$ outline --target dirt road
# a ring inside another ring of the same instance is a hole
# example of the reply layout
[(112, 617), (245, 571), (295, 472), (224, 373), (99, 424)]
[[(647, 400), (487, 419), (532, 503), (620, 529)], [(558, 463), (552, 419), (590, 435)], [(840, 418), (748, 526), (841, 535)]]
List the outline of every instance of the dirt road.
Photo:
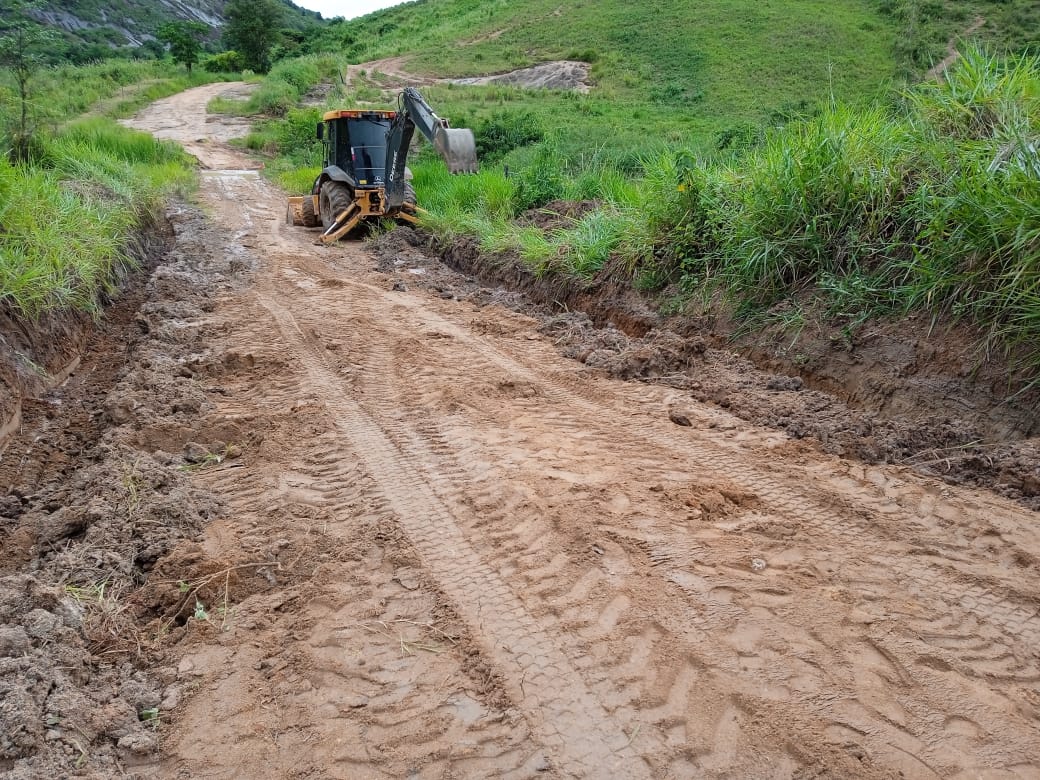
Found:
[(225, 508), (197, 542), (182, 544), (152, 574), (195, 586), (196, 616), (179, 628), (173, 699), (163, 713), (160, 760), (141, 767), (161, 777), (755, 777), (1040, 778), (1040, 532), (1035, 514), (990, 494), (951, 488), (899, 469), (869, 467), (837, 459), (775, 431), (757, 429), (675, 390), (608, 379), (560, 355), (533, 319), (494, 305), (482, 307), (413, 284), (398, 290), (360, 242), (318, 248), (312, 232), (283, 225), (284, 196), (258, 176), (251, 161), (207, 135), (204, 106), (220, 86), (195, 89), (161, 102), (134, 123), (185, 143), (203, 164), (201, 199), (214, 224), (206, 251), (214, 258), (237, 257), (254, 272), (242, 288), (221, 290), (203, 316), (175, 324), (201, 335), (189, 365), (208, 402), (195, 420), (141, 427), (141, 446), (176, 451), (190, 442), (220, 441), (189, 470), (194, 487), (215, 493)]

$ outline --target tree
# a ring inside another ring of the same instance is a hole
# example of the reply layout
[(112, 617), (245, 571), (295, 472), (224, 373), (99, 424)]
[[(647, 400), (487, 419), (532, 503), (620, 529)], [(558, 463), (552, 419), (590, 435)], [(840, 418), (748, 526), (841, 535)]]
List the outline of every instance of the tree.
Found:
[(230, 0), (225, 9), (226, 23), (224, 37), (227, 47), (241, 53), (247, 67), (257, 72), (267, 72), (270, 66), (270, 54), (273, 46), (278, 38), (282, 21), (282, 7), (274, 0)]
[(48, 50), (57, 45), (58, 37), (54, 32), (39, 25), (29, 17), (29, 11), (36, 5), (20, 0), (6, 0), (0, 3), (0, 9), (4, 12), (0, 19), (0, 67), (10, 71), (16, 84), (19, 104), (18, 118), (8, 132), (11, 143), (10, 157), (15, 161), (26, 161), (30, 156), (34, 128), (30, 114), (31, 98), (31, 82), (36, 73), (45, 63)]
[(168, 45), (171, 55), (176, 63), (185, 65), (190, 74), (193, 65), (198, 62), (202, 47), (203, 38), (210, 28), (203, 23), (190, 21), (175, 21), (162, 24), (155, 33), (158, 40)]

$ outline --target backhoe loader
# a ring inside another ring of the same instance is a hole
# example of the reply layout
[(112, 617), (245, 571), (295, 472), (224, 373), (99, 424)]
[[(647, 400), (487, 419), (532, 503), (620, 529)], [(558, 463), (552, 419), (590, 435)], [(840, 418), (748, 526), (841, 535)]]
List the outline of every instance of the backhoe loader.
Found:
[(291, 225), (325, 228), (319, 241), (329, 244), (345, 236), (363, 220), (385, 218), (416, 222), (418, 208), (405, 161), (415, 128), (419, 129), (446, 162), (451, 173), (475, 173), (477, 169), (475, 141), (470, 129), (450, 129), (447, 120), (438, 117), (416, 89), (408, 87), (399, 96), (398, 111), (342, 110), (326, 112), (317, 127), (317, 136), (324, 146), (323, 170), (316, 179), (309, 195), (289, 198), (287, 221)]

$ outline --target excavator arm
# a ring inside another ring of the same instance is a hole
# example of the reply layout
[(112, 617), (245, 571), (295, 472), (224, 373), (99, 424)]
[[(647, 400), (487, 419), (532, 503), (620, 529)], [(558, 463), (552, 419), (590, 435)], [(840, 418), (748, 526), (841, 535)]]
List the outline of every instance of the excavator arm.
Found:
[(386, 164), (384, 181), (388, 208), (400, 207), (405, 201), (405, 172), (407, 153), (416, 127), (426, 136), (446, 163), (451, 173), (475, 173), (477, 169), (475, 140), (471, 129), (450, 129), (447, 121), (437, 116), (416, 88), (408, 87), (399, 95), (399, 110), (388, 131)]

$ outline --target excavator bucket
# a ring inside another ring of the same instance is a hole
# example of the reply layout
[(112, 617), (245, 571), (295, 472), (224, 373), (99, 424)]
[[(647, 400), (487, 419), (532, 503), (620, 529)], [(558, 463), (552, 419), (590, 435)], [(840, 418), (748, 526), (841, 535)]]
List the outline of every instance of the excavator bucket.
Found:
[(441, 128), (435, 137), (435, 147), (445, 161), (451, 174), (468, 173), (476, 173), (478, 169), (475, 141), (472, 131), (464, 128), (457, 129)]

